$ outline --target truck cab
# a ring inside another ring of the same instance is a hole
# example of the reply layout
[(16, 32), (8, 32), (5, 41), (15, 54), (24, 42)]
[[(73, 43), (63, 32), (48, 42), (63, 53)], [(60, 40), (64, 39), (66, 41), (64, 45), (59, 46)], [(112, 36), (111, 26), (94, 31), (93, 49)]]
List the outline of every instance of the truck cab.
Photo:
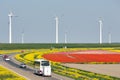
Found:
[(44, 76), (51, 76), (51, 66), (49, 61), (47, 60), (41, 59), (37, 59), (35, 60), (34, 61), (34, 65), (35, 71), (34, 69), (34, 74), (36, 74)]

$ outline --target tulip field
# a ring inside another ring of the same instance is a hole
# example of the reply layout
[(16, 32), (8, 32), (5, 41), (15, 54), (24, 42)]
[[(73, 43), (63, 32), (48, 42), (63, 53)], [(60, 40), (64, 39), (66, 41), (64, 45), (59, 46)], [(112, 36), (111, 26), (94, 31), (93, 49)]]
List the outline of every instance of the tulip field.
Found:
[(34, 60), (35, 59), (39, 58), (43, 58), (47, 59), (51, 61), (52, 71), (52, 72), (65, 76), (72, 78), (76, 80), (119, 80), (119, 78), (114, 77), (107, 75), (100, 74), (91, 72), (78, 69), (67, 67), (62, 65), (61, 63), (67, 63), (65, 62), (74, 63), (80, 63), (84, 64), (88, 63), (89, 65), (89, 63), (106, 64), (107, 62), (107, 64), (111, 63), (110, 64), (118, 63), (120, 62), (119, 58), (120, 60), (120, 55), (119, 50), (114, 49), (116, 50), (109, 48), (101, 48), (101, 50), (99, 50), (96, 48), (90, 48), (92, 49), (84, 48), (70, 48), (66, 49), (63, 48), (59, 49), (37, 49), (25, 50), (24, 52), (20, 52), (20, 54), (17, 54), (15, 57), (16, 59), (29, 65), (33, 66)]
[[(72, 78), (76, 80), (120, 80), (120, 78), (117, 78), (112, 76), (96, 73), (88, 71), (78, 69), (69, 67), (67, 67), (61, 64), (62, 63), (69, 63), (86, 64), (119, 64), (120, 62), (120, 47), (119, 49), (120, 44), (111, 44), (113, 45), (105, 44), (100, 45), (98, 44), (1, 44), (0, 47), (1, 47), (0, 54), (5, 54), (18, 53), (15, 55), (15, 59), (21, 62), (23, 62), (27, 64), (28, 65), (33, 66), (34, 60), (34, 59), (38, 59), (43, 58), (51, 61), (52, 71), (53, 72), (57, 74), (58, 74)], [(16, 76), (12, 77), (14, 76), (11, 77), (11, 73), (7, 72), (9, 74), (6, 74), (6, 69), (5, 69), (2, 67), (0, 67), (0, 79), (3, 80), (26, 80), (22, 78), (21, 77), (16, 79)], [(9, 79), (6, 78), (10, 75), (11, 78)], [(63, 47), (66, 46), (70, 48), (65, 48)], [(12, 74), (14, 74), (13, 72)]]
[[(64, 48), (64, 47), (66, 44), (32, 44), (10, 44), (12, 45), (6, 44), (1, 44), (0, 47), (3, 50), (0, 50), (0, 54), (4, 54), (19, 53), (15, 55), (15, 59), (21, 62), (23, 62), (27, 64), (28, 65), (33, 66), (34, 62), (34, 59), (38, 59), (43, 58), (48, 60), (51, 61), (52, 71), (53, 72), (60, 75), (66, 76), (72, 78), (76, 80), (120, 80), (120, 78), (117, 78), (112, 76), (96, 73), (88, 71), (78, 69), (69, 67), (67, 67), (61, 64), (62, 63), (69, 63), (86, 64), (119, 64), (120, 62), (120, 51), (119, 44), (106, 45), (106, 44), (101, 45), (97, 44), (98, 45), (94, 44), (67, 44), (67, 47), (70, 47), (68, 48)], [(8, 80), (18, 80), (16, 79), (12, 79), (12, 78)], [(19, 79), (19, 78), (17, 79), (22, 80), (21, 78)], [(1, 78), (4, 76), (0, 76)], [(5, 71), (4, 68), (3, 71)], [(7, 80), (6, 78), (5, 80)], [(55, 47), (57, 48), (54, 48)], [(5, 76), (5, 73), (4, 74)]]
[(46, 54), (42, 56), (47, 59), (52, 61), (66, 63), (66, 62), (73, 63), (82, 63), (97, 62), (112, 63), (112, 62), (116, 63), (120, 63), (120, 52), (113, 52), (101, 50), (87, 50), (85, 51), (70, 52), (60, 52), (52, 54)]

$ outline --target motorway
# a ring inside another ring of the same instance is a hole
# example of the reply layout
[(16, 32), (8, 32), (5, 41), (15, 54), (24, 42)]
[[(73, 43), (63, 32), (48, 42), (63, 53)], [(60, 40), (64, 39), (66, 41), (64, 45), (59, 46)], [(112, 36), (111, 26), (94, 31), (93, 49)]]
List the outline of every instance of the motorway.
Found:
[(73, 80), (73, 79), (62, 76), (52, 73), (52, 77), (45, 77), (33, 74), (33, 70), (35, 70), (29, 66), (26, 67), (28, 68), (21, 68), (19, 67), (20, 65), (19, 66), (20, 62), (16, 61), (13, 57), (13, 55), (12, 55), (9, 61), (4, 61), (2, 57), (0, 55), (0, 65), (1, 65), (11, 70), (20, 75), (24, 77), (28, 80)]

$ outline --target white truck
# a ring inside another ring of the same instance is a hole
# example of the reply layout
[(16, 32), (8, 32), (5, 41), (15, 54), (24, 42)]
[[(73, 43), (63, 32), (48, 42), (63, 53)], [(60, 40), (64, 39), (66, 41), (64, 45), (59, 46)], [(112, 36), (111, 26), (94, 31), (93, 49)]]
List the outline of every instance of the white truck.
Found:
[(34, 74), (36, 74), (44, 76), (51, 76), (51, 66), (49, 61), (48, 60), (40, 59), (35, 59), (34, 61), (34, 65), (35, 71), (34, 69)]

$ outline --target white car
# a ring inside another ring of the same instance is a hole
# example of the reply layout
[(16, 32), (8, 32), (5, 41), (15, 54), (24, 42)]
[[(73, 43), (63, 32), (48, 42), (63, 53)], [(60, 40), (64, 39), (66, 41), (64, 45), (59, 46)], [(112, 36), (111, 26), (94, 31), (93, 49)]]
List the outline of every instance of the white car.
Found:
[(0, 53), (0, 57), (3, 57), (2, 53), (1, 55)]
[(5, 58), (6, 61), (10, 60), (10, 58)]
[(20, 68), (26, 68), (27, 67), (25, 63), (21, 63), (20, 66)]

